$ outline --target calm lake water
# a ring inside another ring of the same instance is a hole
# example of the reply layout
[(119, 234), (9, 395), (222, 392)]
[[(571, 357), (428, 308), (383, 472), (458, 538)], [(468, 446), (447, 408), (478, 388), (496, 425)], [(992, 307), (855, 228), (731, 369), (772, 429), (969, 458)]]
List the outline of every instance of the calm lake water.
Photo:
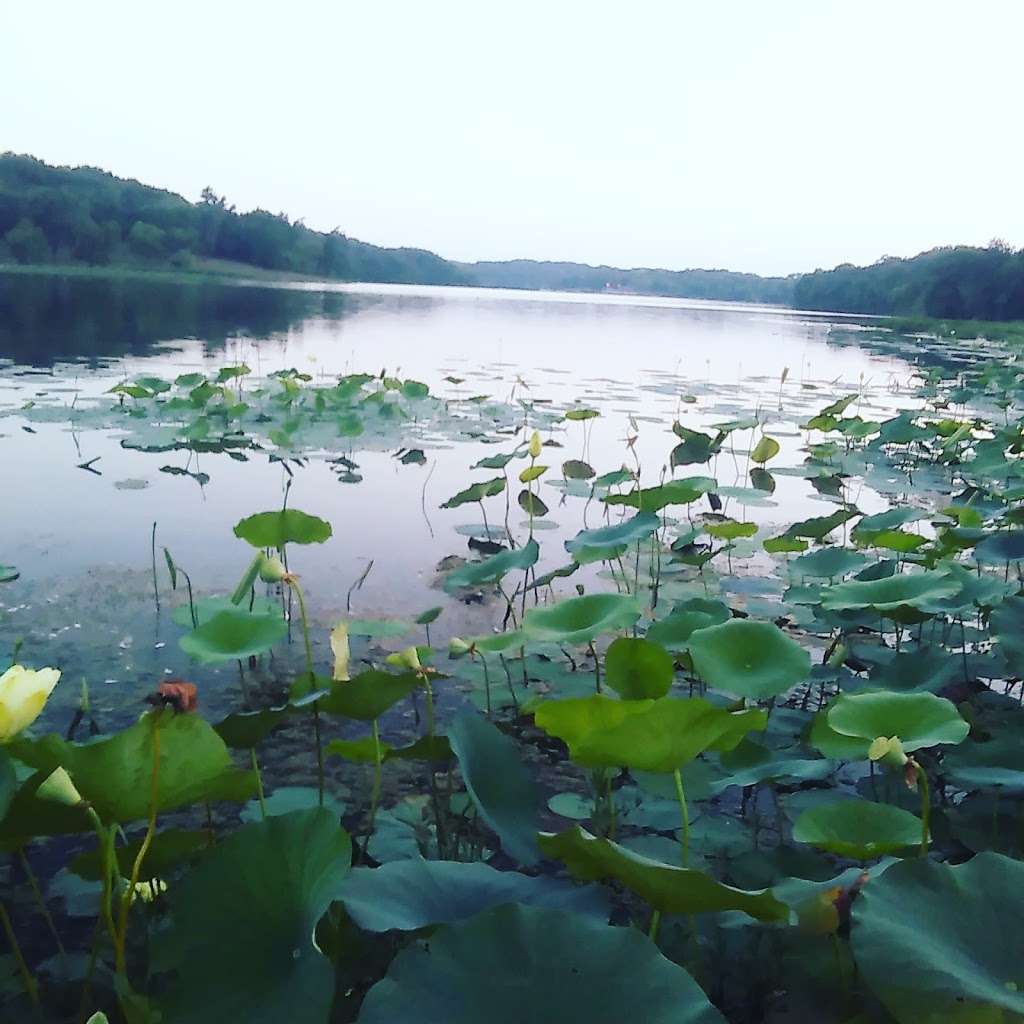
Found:
[[(59, 665), (70, 684), (48, 714), (62, 718), (85, 678), (98, 709), (109, 717), (137, 713), (139, 699), (163, 676), (200, 678), (210, 694), (226, 694), (238, 684), (235, 670), (190, 667), (168, 612), (184, 595), (172, 594), (160, 555), (161, 613), (154, 608), (150, 530), (190, 574), (199, 594), (229, 592), (252, 553), (231, 531), (241, 517), (280, 506), (290, 480), (289, 504), (332, 521), (335, 537), (323, 546), (292, 551), (315, 617), (318, 657), (327, 659), (327, 631), (345, 613), (348, 591), (372, 563), (363, 585), (351, 595), (352, 615), (413, 616), (435, 605), (446, 606), (433, 638), (488, 632), (500, 617), (501, 603), (453, 601), (439, 587), (438, 563), (448, 556), (471, 556), (469, 537), (483, 537), (477, 505), (442, 511), (442, 501), (494, 471), (469, 471), (474, 462), (522, 442), (523, 402), (550, 415), (578, 403), (601, 411), (599, 419), (548, 426), (543, 461), (553, 466), (538, 490), (551, 510), (539, 529), (542, 572), (567, 562), (563, 542), (583, 527), (584, 498), (558, 490), (561, 461), (585, 458), (599, 474), (639, 461), (645, 486), (657, 484), (674, 442), (673, 419), (693, 428), (760, 414), (782, 446), (775, 493), (752, 503), (733, 498), (729, 514), (758, 522), (767, 537), (802, 517), (827, 514), (835, 508), (802, 477), (784, 473), (802, 461), (800, 422), (841, 394), (862, 391), (861, 415), (879, 419), (913, 403), (907, 387), (914, 370), (890, 336), (842, 320), (768, 308), (656, 298), (393, 286), (276, 287), (0, 274), (0, 453), (5, 493), (0, 563), (16, 565), (21, 578), (0, 588), (0, 662), (20, 642), (23, 662)], [(73, 411), (115, 400), (103, 393), (121, 381), (198, 372), (209, 375), (238, 362), (249, 365), (254, 379), (291, 366), (328, 385), (338, 374), (362, 371), (416, 378), (459, 408), (483, 394), (509, 411), (499, 425), (480, 412), (478, 429), (433, 424), (409, 425), (415, 441), (391, 443), (339, 437), (330, 448), (287, 468), (269, 452), (250, 453), (243, 462), (225, 452), (143, 451), (123, 446), (124, 430), (74, 425)], [(720, 455), (714, 470), (721, 485), (744, 485), (749, 430), (734, 434), (736, 451)], [(876, 491), (885, 481), (869, 481), (854, 493), (865, 512), (884, 507)], [(738, 573), (756, 576), (766, 555), (737, 550)], [(423, 462), (404, 463), (395, 456), (405, 445), (423, 450)], [(345, 475), (327, 459), (340, 454), (358, 466)], [(510, 526), (520, 532), (525, 517), (513, 499)], [(602, 525), (599, 501), (587, 509), (588, 526)], [(500, 524), (504, 498), (492, 499)], [(676, 475), (707, 472), (692, 465)], [(558, 592), (574, 593), (572, 578)]]

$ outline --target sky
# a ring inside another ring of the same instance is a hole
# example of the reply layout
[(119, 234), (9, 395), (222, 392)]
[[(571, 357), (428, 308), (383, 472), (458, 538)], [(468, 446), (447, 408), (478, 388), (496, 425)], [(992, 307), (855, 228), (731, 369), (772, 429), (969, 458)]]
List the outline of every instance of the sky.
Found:
[(942, 244), (984, 244), (995, 237), (1024, 246), (1020, 62), (1024, 4), (1018, 0), (629, 0), (516, 0), (412, 0), (125, 2), (121, 0), (0, 0), (0, 147), (61, 164), (98, 166), (196, 199), (207, 184), (242, 209), (261, 207), (381, 245), (417, 245), (457, 260), (537, 258), (628, 266), (711, 267), (779, 274), (908, 255)]

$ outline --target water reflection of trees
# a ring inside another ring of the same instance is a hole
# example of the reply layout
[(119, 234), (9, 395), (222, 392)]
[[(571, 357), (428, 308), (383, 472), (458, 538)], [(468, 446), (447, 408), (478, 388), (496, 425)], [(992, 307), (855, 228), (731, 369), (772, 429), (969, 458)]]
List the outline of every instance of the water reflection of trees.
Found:
[(59, 360), (77, 359), (86, 361), (126, 355), (151, 355), (165, 342), (189, 338), (201, 339), (208, 348), (215, 350), (234, 337), (264, 337), (280, 333), (311, 317), (342, 318), (352, 307), (351, 297), (337, 293), (245, 286), (208, 281), (186, 283), (124, 277), (99, 278), (50, 275), (0, 274), (0, 357), (43, 367)]

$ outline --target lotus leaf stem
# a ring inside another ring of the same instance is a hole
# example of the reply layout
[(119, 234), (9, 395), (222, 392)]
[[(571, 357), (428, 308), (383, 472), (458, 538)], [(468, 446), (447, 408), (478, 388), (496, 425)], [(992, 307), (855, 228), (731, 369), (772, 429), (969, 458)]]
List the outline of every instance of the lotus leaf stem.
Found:
[(34, 1006), (38, 1009), (40, 1005), (38, 991), (38, 984), (31, 972), (25, 960), (16, 936), (8, 913), (5, 904), (0, 900), (0, 922), (12, 952), (25, 989)]
[(676, 768), (673, 773), (674, 782), (681, 815), (683, 841), (682, 848), (682, 866), (685, 868), (689, 866), (690, 826), (687, 804), (680, 770)]
[(250, 756), (251, 768), (254, 774), (256, 782), (257, 794), (262, 820), (266, 820), (267, 814), (264, 791), (260, 769), (255, 748), (250, 748)]
[(930, 834), (930, 792), (927, 774), (921, 764), (915, 761), (916, 776), (921, 793), (921, 808), (922, 836), (920, 856), (927, 857)]

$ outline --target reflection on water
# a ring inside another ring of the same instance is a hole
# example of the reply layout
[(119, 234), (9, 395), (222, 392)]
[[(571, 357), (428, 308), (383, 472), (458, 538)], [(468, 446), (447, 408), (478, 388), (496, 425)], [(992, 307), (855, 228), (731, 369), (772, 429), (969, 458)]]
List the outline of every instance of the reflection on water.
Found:
[[(0, 275), (0, 447), (6, 495), (0, 563), (16, 563), (23, 577), (0, 590), (0, 660), (20, 640), (26, 662), (59, 664), (71, 680), (89, 679), (96, 707), (115, 715), (151, 689), (154, 676), (198, 673), (210, 693), (235, 685), (235, 669), (198, 670), (181, 654), (167, 608), (181, 602), (158, 565), (163, 608), (157, 615), (153, 601), (151, 529), (205, 594), (232, 588), (250, 554), (230, 529), (245, 514), (278, 507), (289, 485), (289, 503), (332, 521), (336, 537), (325, 546), (294, 552), (317, 622), (318, 652), (325, 657), (327, 631), (345, 611), (353, 583), (372, 567), (350, 602), (360, 616), (413, 615), (440, 603), (447, 608), (432, 636), (486, 632), (494, 625), (500, 605), (451, 602), (438, 587), (437, 563), (451, 555), (470, 556), (468, 540), (479, 532), (480, 508), (439, 509), (447, 497), (488, 474), (468, 467), (522, 441), (521, 422), (548, 422), (544, 460), (554, 467), (538, 488), (552, 512), (542, 525), (540, 573), (566, 563), (564, 543), (584, 525), (600, 525), (600, 505), (558, 488), (558, 468), (565, 459), (586, 459), (599, 474), (639, 461), (646, 486), (659, 481), (673, 443), (672, 421), (696, 428), (759, 413), (783, 447), (775, 466), (796, 467), (802, 460), (800, 422), (843, 392), (862, 390), (861, 415), (880, 418), (909, 403), (909, 367), (898, 348), (878, 357), (867, 346), (880, 336), (818, 318), (761, 308), (642, 298), (368, 286), (323, 290), (81, 277)], [(70, 428), (68, 409), (96, 402), (111, 385), (145, 375), (208, 374), (243, 361), (260, 380), (273, 371), (293, 366), (325, 385), (341, 372), (386, 370), (429, 383), (453, 416), (413, 425), (424, 460), (402, 461), (400, 442), (333, 436), (308, 458), (282, 460), (271, 439), (246, 452), (207, 451), (196, 445), (149, 452), (125, 446), (125, 427)], [(758, 523), (766, 537), (799, 518), (830, 513), (834, 505), (799, 476), (780, 473), (771, 496), (726, 498), (726, 512)], [(746, 485), (746, 430), (712, 467), (723, 487)], [(733, 554), (736, 572), (772, 571), (756, 540)], [(867, 513), (880, 507), (883, 478), (858, 487), (856, 501)], [(561, 421), (560, 412), (578, 402), (602, 411), (588, 424)], [(516, 532), (525, 518), (513, 496), (508, 514)], [(324, 456), (343, 456), (357, 468), (341, 473)], [(735, 600), (754, 600), (765, 588), (750, 587)]]

